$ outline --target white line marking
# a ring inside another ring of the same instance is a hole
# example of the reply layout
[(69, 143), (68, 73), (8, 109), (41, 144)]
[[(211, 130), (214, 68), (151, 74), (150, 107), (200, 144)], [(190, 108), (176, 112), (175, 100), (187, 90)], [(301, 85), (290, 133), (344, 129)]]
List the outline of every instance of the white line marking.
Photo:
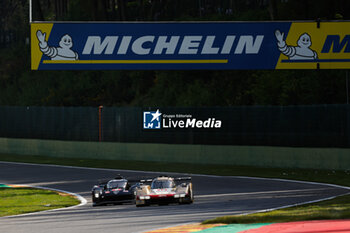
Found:
[(200, 195), (196, 195), (196, 198), (200, 198), (215, 197), (233, 196), (248, 195), (268, 194), (288, 193), (293, 192), (295, 193), (300, 192), (306, 192), (315, 191), (328, 190), (325, 188), (321, 188), (317, 189), (307, 189), (289, 190), (269, 191), (254, 192), (242, 193), (232, 193), (218, 194)]
[(325, 183), (315, 182), (307, 181), (291, 180), (279, 178), (264, 178), (254, 177), (236, 176), (229, 176), (227, 177), (232, 177), (248, 179), (263, 180), (281, 181), (282, 182), (290, 182), (306, 184), (310, 184), (321, 185), (338, 188), (350, 190), (350, 187), (338, 185)]
[(255, 211), (243, 213), (244, 214), (237, 214), (238, 216), (243, 215), (247, 215), (257, 213), (269, 212), (271, 211), (278, 210), (286, 208), (294, 207), (302, 205), (310, 204), (325, 201), (335, 199), (335, 198), (347, 195), (350, 195), (350, 191), (349, 193), (347, 193), (331, 197), (327, 198), (320, 199), (312, 201), (311, 201), (300, 203), (288, 205), (283, 206), (269, 209)]

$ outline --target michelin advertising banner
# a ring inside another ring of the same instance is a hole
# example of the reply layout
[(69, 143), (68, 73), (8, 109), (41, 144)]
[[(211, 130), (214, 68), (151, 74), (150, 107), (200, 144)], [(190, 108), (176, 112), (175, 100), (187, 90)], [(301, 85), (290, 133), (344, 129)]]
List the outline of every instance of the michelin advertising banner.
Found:
[(31, 64), (32, 70), (237, 70), (258, 69), (262, 70), (285, 69), (350, 69), (350, 22), (323, 22), (318, 25), (316, 22), (178, 22), (136, 23), (31, 23)]

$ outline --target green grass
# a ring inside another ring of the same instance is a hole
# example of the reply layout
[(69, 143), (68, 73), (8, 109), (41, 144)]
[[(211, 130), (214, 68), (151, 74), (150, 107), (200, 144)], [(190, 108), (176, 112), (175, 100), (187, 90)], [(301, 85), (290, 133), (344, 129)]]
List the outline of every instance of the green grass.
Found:
[(15, 215), (34, 212), (67, 207), (79, 204), (81, 202), (72, 196), (66, 194), (60, 193), (54, 191), (38, 189), (30, 188), (0, 188), (0, 217), (7, 216)]
[[(165, 172), (177, 172), (195, 174), (207, 174), (227, 176), (245, 176), (258, 177), (277, 178), (299, 180), (319, 182), (350, 186), (350, 170), (346, 171), (321, 170), (313, 169), (295, 169), (267, 168), (240, 166), (222, 165), (206, 165), (178, 163), (172, 164), (161, 162), (123, 161), (103, 160), (60, 158), (34, 156), (0, 155), (0, 161), (27, 162), (33, 163), (66, 165), (88, 167), (139, 170)], [(276, 222), (281, 222), (305, 220), (328, 219), (345, 219), (350, 218), (350, 195), (348, 195), (331, 200), (304, 206), (295, 207), (264, 213), (254, 214), (243, 216), (227, 216), (203, 222), (205, 223), (253, 223)]]

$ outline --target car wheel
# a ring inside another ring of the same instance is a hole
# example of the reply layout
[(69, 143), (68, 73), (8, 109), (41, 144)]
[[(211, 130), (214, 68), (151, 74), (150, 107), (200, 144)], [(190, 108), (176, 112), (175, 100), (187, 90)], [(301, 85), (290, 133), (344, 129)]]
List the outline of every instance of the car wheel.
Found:
[(192, 204), (194, 200), (193, 194), (191, 189), (189, 192), (189, 196), (184, 198), (180, 201), (180, 204)]

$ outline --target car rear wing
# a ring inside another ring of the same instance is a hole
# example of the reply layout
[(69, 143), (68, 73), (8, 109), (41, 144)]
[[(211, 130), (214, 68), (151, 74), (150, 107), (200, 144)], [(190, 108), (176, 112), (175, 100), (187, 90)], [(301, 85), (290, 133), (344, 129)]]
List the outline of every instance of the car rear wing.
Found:
[(99, 185), (106, 185), (109, 181), (115, 179), (113, 180), (118, 180), (125, 179), (124, 177), (119, 174), (118, 174), (112, 179), (99, 179), (98, 182)]
[[(171, 178), (173, 177), (167, 176), (158, 176), (158, 177), (152, 178), (148, 178), (132, 179), (128, 179), (129, 182), (134, 183), (138, 183), (142, 184), (146, 183), (150, 183), (155, 179), (159, 177), (167, 177)], [(191, 181), (192, 179), (192, 177), (175, 177), (173, 178), (176, 183), (177, 182), (185, 181)]]
[(191, 181), (192, 179), (192, 177), (178, 177), (173, 179), (176, 181)]
[(190, 182), (191, 184), (192, 178), (193, 177), (176, 177), (175, 179), (174, 177), (174, 182), (178, 185), (182, 184), (180, 185), (182, 185), (186, 184), (187, 186)]
[(141, 183), (148, 183), (153, 181), (153, 179), (142, 179), (138, 181)]

